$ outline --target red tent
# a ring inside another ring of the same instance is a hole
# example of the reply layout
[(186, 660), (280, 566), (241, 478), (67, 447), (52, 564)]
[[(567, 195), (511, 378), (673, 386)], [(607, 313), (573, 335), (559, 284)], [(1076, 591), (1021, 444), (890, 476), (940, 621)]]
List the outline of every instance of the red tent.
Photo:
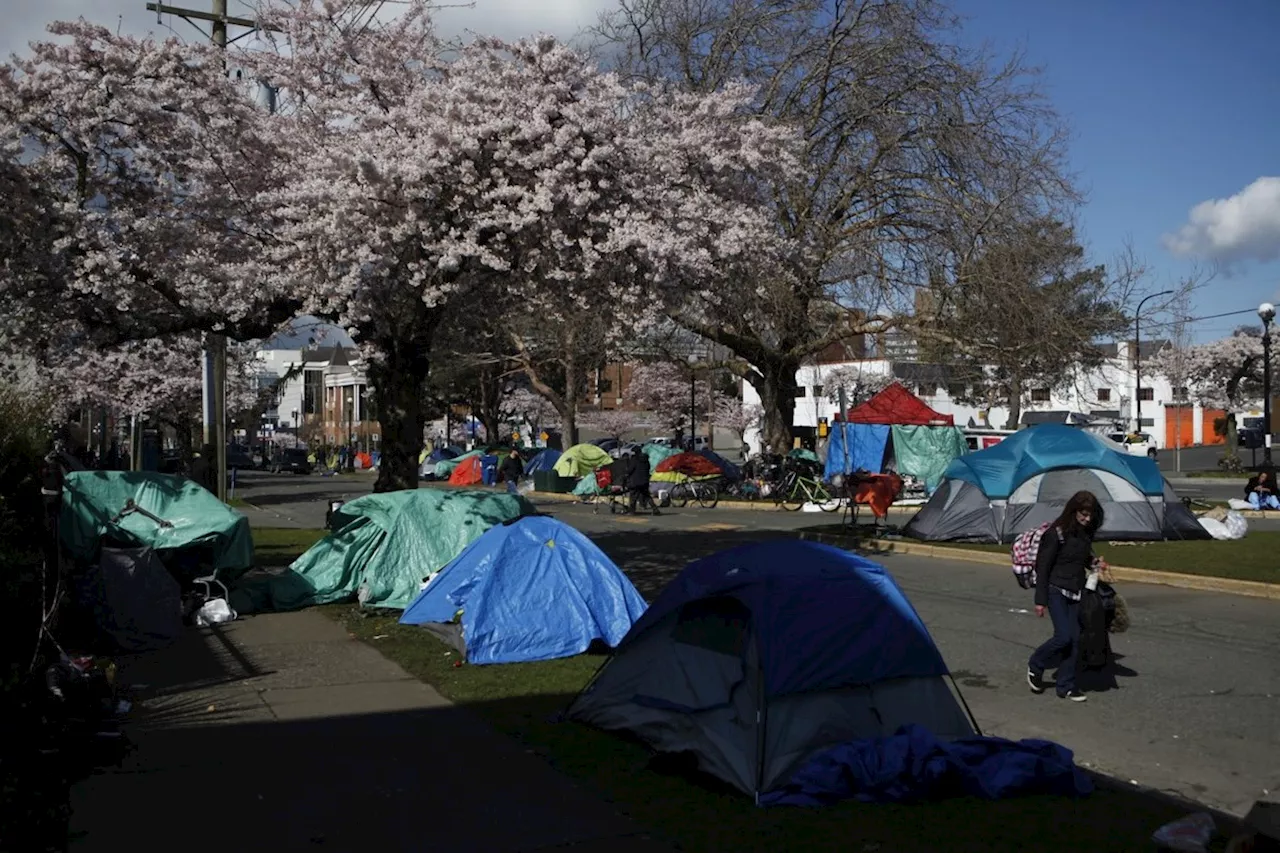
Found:
[(449, 478), (449, 485), (477, 485), (483, 483), (483, 469), (480, 457), (476, 456), (464, 460), (454, 469)]
[(675, 472), (690, 477), (714, 476), (723, 474), (720, 468), (714, 463), (699, 454), (690, 452), (681, 452), (663, 460), (654, 468), (654, 473), (664, 473)]
[(849, 411), (847, 418), (849, 423), (893, 425), (954, 426), (954, 416), (941, 414), (935, 411), (914, 394), (898, 382), (894, 382), (870, 399)]

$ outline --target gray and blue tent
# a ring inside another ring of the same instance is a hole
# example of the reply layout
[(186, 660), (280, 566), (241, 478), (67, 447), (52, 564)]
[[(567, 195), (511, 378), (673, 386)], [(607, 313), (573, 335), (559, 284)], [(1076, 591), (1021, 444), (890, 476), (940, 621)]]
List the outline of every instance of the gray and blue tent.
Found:
[(1056, 518), (1072, 495), (1083, 490), (1095, 494), (1106, 516), (1098, 538), (1112, 540), (1209, 539), (1209, 534), (1175, 494), (1153, 460), (1120, 452), (1102, 438), (1066, 425), (1047, 424), (1021, 430), (993, 447), (959, 457), (948, 466), (941, 484), (904, 530), (907, 535), (927, 541), (1011, 542), (1020, 533)]

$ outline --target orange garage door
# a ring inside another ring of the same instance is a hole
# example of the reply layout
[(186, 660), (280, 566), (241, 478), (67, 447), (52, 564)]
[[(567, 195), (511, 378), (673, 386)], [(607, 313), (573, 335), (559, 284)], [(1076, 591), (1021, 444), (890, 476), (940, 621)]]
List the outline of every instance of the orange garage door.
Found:
[(1190, 406), (1166, 406), (1165, 413), (1166, 432), (1163, 444), (1164, 448), (1185, 447), (1192, 446), (1194, 439), (1194, 408)]

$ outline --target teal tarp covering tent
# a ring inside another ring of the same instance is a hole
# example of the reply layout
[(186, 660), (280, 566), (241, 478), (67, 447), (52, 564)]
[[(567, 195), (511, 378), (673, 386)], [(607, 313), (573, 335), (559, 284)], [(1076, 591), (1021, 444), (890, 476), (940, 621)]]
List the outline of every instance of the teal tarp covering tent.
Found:
[(489, 492), (433, 489), (419, 489), (367, 495), (343, 505), (333, 518), (334, 531), (297, 559), (285, 573), (242, 587), (235, 599), (236, 608), (287, 610), (355, 598), (367, 606), (402, 609), (418, 595), (422, 584), (492, 526), (537, 512), (524, 497)]
[(649, 461), (651, 473), (663, 460), (682, 452), (678, 449), (659, 444), (652, 443), (648, 443), (642, 446), (641, 451), (645, 454)]
[[(96, 560), (100, 540), (104, 535), (150, 548), (162, 555), (191, 548), (209, 548), (220, 579), (227, 580), (240, 575), (254, 564), (253, 544), (248, 520), (204, 488), (186, 478), (152, 472), (74, 471), (65, 476), (58, 534), (65, 547), (78, 560)], [(131, 500), (141, 510), (123, 513)]]
[(966, 454), (968, 449), (962, 429), (954, 427), (932, 426), (904, 426), (894, 425), (892, 429), (893, 449), (896, 469), (899, 474), (914, 476), (924, 481), (929, 494), (935, 490), (952, 461)]

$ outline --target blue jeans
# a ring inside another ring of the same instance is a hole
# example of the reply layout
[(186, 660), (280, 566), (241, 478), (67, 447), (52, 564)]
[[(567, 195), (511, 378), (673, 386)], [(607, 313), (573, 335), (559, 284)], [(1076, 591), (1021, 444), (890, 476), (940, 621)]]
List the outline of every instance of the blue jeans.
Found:
[(513, 495), (518, 495), (517, 485), (516, 481), (512, 480), (505, 480), (507, 494)]
[(1256, 492), (1251, 492), (1246, 499), (1254, 510), (1258, 510), (1263, 508), (1276, 509), (1280, 509), (1280, 502), (1275, 495), (1269, 495), (1262, 497)]
[(1048, 608), (1054, 631), (1053, 636), (1033, 652), (1028, 665), (1030, 670), (1037, 675), (1043, 675), (1044, 671), (1052, 666), (1057, 659), (1061, 658), (1056, 680), (1056, 691), (1060, 697), (1075, 689), (1075, 680), (1077, 665), (1080, 629), (1079, 616), (1079, 602), (1068, 599), (1057, 588), (1049, 587)]

